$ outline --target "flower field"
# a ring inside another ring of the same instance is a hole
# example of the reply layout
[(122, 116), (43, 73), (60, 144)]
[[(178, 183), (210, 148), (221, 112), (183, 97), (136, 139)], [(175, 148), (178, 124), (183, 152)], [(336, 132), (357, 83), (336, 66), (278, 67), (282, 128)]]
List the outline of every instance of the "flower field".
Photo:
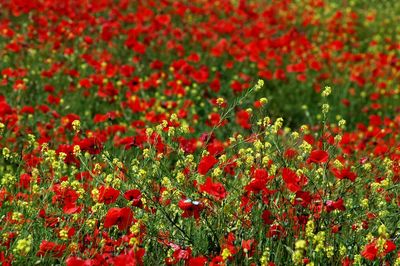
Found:
[(65, 265), (69, 266), (126, 265), (268, 265), (377, 265), (400, 265), (400, 56), (399, 23), (400, 1), (280, 0), (0, 0), (0, 265)]

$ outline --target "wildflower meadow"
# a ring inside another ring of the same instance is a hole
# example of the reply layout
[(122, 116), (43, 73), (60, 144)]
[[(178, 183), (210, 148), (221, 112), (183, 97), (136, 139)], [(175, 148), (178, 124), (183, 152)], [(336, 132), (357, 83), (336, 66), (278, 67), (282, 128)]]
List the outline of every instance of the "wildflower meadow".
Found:
[(139, 265), (165, 265), (208, 266), (227, 265), (293, 266), (342, 265), (400, 266), (400, 1), (391, 0), (45, 0), (0, 0), (0, 265), (134, 266)]

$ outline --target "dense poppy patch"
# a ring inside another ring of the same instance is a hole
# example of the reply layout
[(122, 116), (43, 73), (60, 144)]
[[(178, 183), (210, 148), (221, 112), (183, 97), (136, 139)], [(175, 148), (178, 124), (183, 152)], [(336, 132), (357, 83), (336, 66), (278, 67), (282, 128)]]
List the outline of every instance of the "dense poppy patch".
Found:
[(398, 16), (400, 5), (397, 1), (369, 1), (285, 0), (218, 0), (148, 0), (144, 1), (112, 0), (0, 0), (0, 265), (211, 265), (400, 265), (400, 235), (398, 218), (400, 205), (400, 114)]

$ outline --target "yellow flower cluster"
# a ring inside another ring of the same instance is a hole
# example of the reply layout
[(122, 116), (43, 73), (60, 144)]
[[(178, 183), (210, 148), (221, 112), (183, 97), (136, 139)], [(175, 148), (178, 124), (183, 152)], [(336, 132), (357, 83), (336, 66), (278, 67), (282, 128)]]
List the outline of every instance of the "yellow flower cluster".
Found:
[(314, 231), (315, 227), (314, 222), (313, 220), (309, 220), (306, 225), (306, 231), (305, 229), (306, 235), (309, 238), (313, 238), (314, 236)]
[(316, 252), (319, 252), (324, 250), (325, 246), (326, 233), (323, 231), (319, 231), (314, 237), (314, 242), (316, 246), (315, 249)]
[(16, 243), (14, 250), (13, 248), (13, 253), (17, 255), (25, 256), (30, 252), (33, 239), (32, 235), (28, 235), (28, 237), (27, 238), (19, 239)]
[(264, 250), (264, 251), (262, 256), (260, 260), (260, 264), (263, 265), (267, 265), (267, 264), (269, 260), (270, 255), (270, 251), (268, 247)]
[(65, 240), (69, 239), (68, 238), (68, 230), (66, 229), (61, 229), (59, 233), (60, 239)]
[(222, 254), (221, 254), (224, 261), (230, 257), (232, 255), (229, 249), (225, 248), (224, 250), (223, 248)]
[(329, 104), (323, 104), (322, 107), (322, 112), (325, 116), (329, 111), (330, 107)]
[(78, 120), (74, 120), (72, 123), (73, 130), (77, 133), (80, 131), (81, 125), (80, 121)]
[(254, 88), (255, 90), (256, 91), (260, 90), (264, 85), (264, 81), (261, 79), (260, 78)]
[(12, 175), (13, 174), (6, 173), (6, 175), (5, 173), (1, 179), (1, 185), (4, 186), (8, 186), (10, 187), (14, 185), (17, 181), (17, 180), (16, 176)]
[(283, 124), (283, 120), (284, 122), (283, 118), (278, 118), (275, 122), (273, 126), (272, 127), (272, 133), (275, 133), (276, 134), (281, 127), (282, 129)]
[(301, 265), (303, 262), (304, 254), (307, 244), (308, 243), (304, 240), (297, 240), (295, 244), (295, 250), (292, 255), (292, 260), (295, 265)]
[(330, 95), (332, 91), (331, 87), (327, 86), (326, 86), (322, 92), (321, 95), (322, 97), (326, 97)]

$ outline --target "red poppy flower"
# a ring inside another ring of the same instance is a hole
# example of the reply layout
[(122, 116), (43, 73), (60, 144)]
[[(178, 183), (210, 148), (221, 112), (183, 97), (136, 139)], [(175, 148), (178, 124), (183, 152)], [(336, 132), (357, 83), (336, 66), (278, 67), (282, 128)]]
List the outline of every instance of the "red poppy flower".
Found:
[(90, 137), (82, 140), (78, 143), (82, 151), (86, 151), (93, 155), (98, 154), (102, 151), (103, 147), (103, 146), (99, 139), (94, 137)]
[(143, 248), (141, 248), (136, 251), (132, 250), (125, 254), (121, 254), (113, 258), (113, 265), (118, 266), (134, 266), (143, 265), (143, 258), (145, 251)]
[(28, 189), (30, 185), (30, 183), (32, 179), (32, 178), (29, 174), (25, 173), (20, 175), (20, 181), (19, 183), (20, 187), (25, 188), (23, 189)]
[(99, 202), (102, 203), (109, 204), (114, 203), (117, 199), (120, 193), (119, 190), (113, 189), (115, 188), (102, 186), (99, 189)]
[(198, 166), (198, 173), (204, 175), (219, 161), (213, 156), (209, 155), (204, 157), (203, 157), (200, 162)]
[(327, 199), (326, 205), (326, 209), (328, 213), (334, 210), (339, 210), (344, 211), (346, 209), (344, 205), (344, 202), (342, 198), (341, 198), (336, 201), (328, 200)]
[(56, 195), (53, 196), (52, 201), (53, 203), (57, 203), (57, 202), (64, 205), (65, 206), (70, 206), (74, 205), (75, 206), (79, 196), (76, 191), (70, 188), (66, 188), (64, 189), (58, 184), (53, 186), (53, 189)]
[(284, 154), (285, 158), (290, 159), (294, 158), (298, 154), (296, 150), (290, 148), (286, 150)]
[(91, 265), (92, 263), (92, 261), (90, 259), (84, 260), (78, 257), (70, 257), (66, 259), (66, 266), (82, 266)]
[(264, 224), (268, 224), (269, 225), (273, 223), (274, 219), (273, 215), (272, 214), (269, 210), (264, 210), (262, 214), (262, 217)]
[(268, 178), (268, 173), (266, 169), (257, 169), (253, 171), (252, 176), (255, 179), (263, 179), (263, 180)]
[(354, 182), (357, 176), (354, 172), (351, 172), (349, 168), (338, 169), (334, 168), (333, 167), (332, 172), (336, 178), (341, 179), (348, 179)]
[(45, 240), (44, 239), (40, 245), (39, 250), (36, 255), (37, 256), (49, 256), (58, 258), (62, 257), (66, 248), (66, 245), (63, 244), (63, 245), (48, 241)]
[(371, 243), (366, 245), (364, 249), (361, 254), (364, 258), (365, 258), (372, 261), (373, 260), (377, 257), (378, 252), (378, 248), (377, 248), (375, 243), (373, 242)]
[(385, 246), (384, 254), (382, 255), (385, 255), (395, 250), (396, 248), (396, 247), (395, 243), (391, 242), (393, 241), (387, 240)]
[(353, 265), (354, 260), (353, 260), (348, 257), (347, 257), (343, 259), (342, 262), (342, 266), (349, 266)]
[(222, 154), (224, 150), (224, 146), (223, 143), (217, 140), (213, 140), (208, 146), (207, 148), (208, 152), (212, 155)]
[(252, 176), (253, 177), (249, 184), (245, 187), (245, 190), (249, 192), (258, 193), (266, 188), (266, 184), (268, 180), (268, 172), (264, 169), (257, 169), (253, 171)]
[(249, 113), (245, 110), (241, 110), (236, 113), (236, 120), (237, 124), (239, 124), (242, 128), (246, 129), (250, 129), (251, 127), (250, 119), (251, 117), (250, 113)]
[(205, 192), (211, 195), (217, 200), (221, 200), (225, 198), (227, 194), (225, 187), (220, 183), (216, 182), (214, 183), (209, 176), (207, 178), (204, 184), (202, 185), (200, 185), (200, 192)]
[(209, 113), (208, 119), (205, 124), (211, 127), (215, 127), (222, 126), (226, 125), (228, 121), (227, 119), (221, 120), (221, 118), (220, 114), (216, 113), (211, 113), (210, 115)]
[(63, 210), (65, 214), (73, 214), (81, 212), (82, 208), (81, 206), (77, 206), (76, 203), (67, 203), (63, 206)]
[(384, 246), (384, 250), (381, 252), (378, 251), (376, 240), (366, 245), (364, 249), (361, 254), (363, 257), (369, 260), (374, 260), (378, 257), (383, 257), (385, 256), (396, 249), (396, 245), (390, 240), (386, 240), (386, 242)]
[(311, 203), (312, 197), (310, 193), (311, 192), (305, 191), (298, 191), (297, 190), (296, 195), (294, 202), (295, 205), (300, 205), (304, 207), (306, 207)]
[(114, 226), (112, 225), (117, 225), (119, 229), (119, 230), (123, 230), (130, 226), (133, 220), (133, 214), (132, 210), (128, 207), (123, 208), (119, 208), (115, 207), (117, 208), (112, 208), (108, 210), (104, 223), (104, 228), (108, 228)]
[(251, 257), (255, 251), (256, 245), (257, 247), (257, 243), (254, 239), (250, 239), (248, 240), (242, 240), (242, 246), (243, 252), (247, 254)]
[(389, 149), (386, 145), (380, 144), (382, 145), (377, 145), (374, 150), (374, 155), (378, 156), (385, 155), (389, 150)]
[(283, 168), (282, 175), (282, 177), (287, 187), (290, 191), (295, 192), (299, 191), (301, 188), (299, 184), (300, 179), (295, 172), (288, 168)]
[(188, 265), (193, 266), (204, 266), (206, 264), (207, 260), (205, 257), (201, 256), (197, 257), (194, 257), (189, 259), (188, 264)]
[(191, 257), (192, 251), (190, 248), (184, 249), (180, 248), (176, 249), (172, 255), (177, 261), (183, 260), (187, 260)]
[(204, 208), (203, 204), (201, 202), (197, 201), (193, 201), (189, 199), (183, 199), (178, 202), (178, 204), (179, 208), (185, 212), (182, 213), (182, 217), (187, 218), (193, 216), (196, 220), (200, 218), (200, 213)]
[(282, 226), (278, 224), (273, 224), (275, 225), (270, 226), (269, 230), (267, 234), (267, 237), (271, 238), (272, 237), (276, 237), (278, 238), (285, 237), (287, 233), (286, 232), (283, 226)]
[(226, 173), (232, 176), (235, 175), (235, 168), (237, 167), (237, 163), (233, 160), (228, 160), (230, 161), (226, 162), (224, 168), (223, 168), (225, 173)]
[(321, 150), (315, 150), (311, 152), (309, 158), (308, 157), (307, 163), (317, 163), (315, 164), (323, 163), (327, 162), (329, 158), (329, 154), (325, 151)]
[(142, 195), (140, 191), (141, 190), (134, 189), (133, 190), (129, 190), (124, 193), (124, 198), (128, 200), (128, 201), (132, 201), (132, 206), (138, 207), (141, 208), (143, 207), (143, 203), (141, 199)]

